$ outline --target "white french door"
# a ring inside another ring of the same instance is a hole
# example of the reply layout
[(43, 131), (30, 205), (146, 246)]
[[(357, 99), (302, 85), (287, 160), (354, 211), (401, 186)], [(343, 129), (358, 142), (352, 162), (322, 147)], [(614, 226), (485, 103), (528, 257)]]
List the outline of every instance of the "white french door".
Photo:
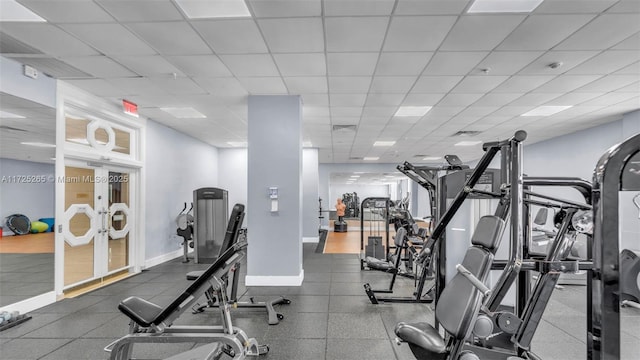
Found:
[(91, 281), (98, 280), (109, 275), (126, 270), (130, 267), (131, 252), (135, 223), (134, 209), (131, 205), (134, 191), (132, 177), (136, 176), (135, 170), (107, 165), (93, 164), (89, 166), (85, 161), (65, 160), (65, 178), (58, 181), (64, 181), (65, 195), (65, 209), (62, 224), (62, 232), (64, 240), (64, 288), (70, 288)]

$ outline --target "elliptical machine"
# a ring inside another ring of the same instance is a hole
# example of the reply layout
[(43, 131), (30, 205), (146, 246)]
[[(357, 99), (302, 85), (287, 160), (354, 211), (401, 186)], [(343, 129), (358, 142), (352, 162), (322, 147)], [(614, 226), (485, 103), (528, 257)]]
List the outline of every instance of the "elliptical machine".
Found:
[(186, 213), (185, 211), (187, 208), (187, 203), (185, 202), (182, 210), (179, 214), (176, 219), (177, 229), (177, 235), (183, 238), (182, 244), (184, 253), (183, 254), (183, 263), (188, 263), (190, 260), (188, 255), (189, 251), (189, 248), (194, 248), (193, 234), (194, 216), (192, 215), (193, 207), (193, 202), (190, 208)]

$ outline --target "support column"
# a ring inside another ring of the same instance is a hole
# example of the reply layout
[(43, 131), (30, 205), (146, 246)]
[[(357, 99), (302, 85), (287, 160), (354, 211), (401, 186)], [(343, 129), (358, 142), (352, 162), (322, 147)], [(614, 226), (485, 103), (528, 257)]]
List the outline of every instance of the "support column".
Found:
[[(246, 286), (301, 286), (304, 276), (302, 265), (302, 106), (300, 96), (280, 95), (257, 95), (248, 97), (248, 198), (247, 203), (248, 249)], [(270, 194), (274, 192), (278, 192), (274, 200)]]
[[(303, 150), (303, 213), (303, 242), (317, 243), (319, 240), (318, 227), (319, 229), (319, 205), (318, 201), (319, 195), (318, 151), (316, 148), (307, 148)], [(326, 208), (326, 201), (322, 206)]]

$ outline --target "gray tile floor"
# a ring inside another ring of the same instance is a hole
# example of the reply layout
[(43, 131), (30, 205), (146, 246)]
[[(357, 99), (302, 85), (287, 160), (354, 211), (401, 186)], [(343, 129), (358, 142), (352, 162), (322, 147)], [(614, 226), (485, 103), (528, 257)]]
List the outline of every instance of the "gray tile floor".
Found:
[(53, 291), (54, 277), (54, 253), (48, 253), (22, 254), (6, 253), (0, 253), (0, 307), (15, 303), (46, 292)]
[[(241, 293), (246, 291), (244, 298), (253, 297), (259, 301), (281, 294), (292, 300), (292, 304), (278, 307), (286, 317), (279, 325), (268, 326), (264, 311), (245, 309), (234, 311), (234, 324), (259, 341), (270, 345), (271, 353), (261, 358), (282, 360), (321, 359), (414, 359), (406, 345), (398, 346), (393, 343), (393, 329), (398, 321), (433, 321), (433, 312), (429, 304), (371, 305), (362, 288), (362, 283), (371, 282), (374, 288), (386, 286), (389, 275), (377, 272), (360, 272), (357, 256), (316, 254), (312, 245), (305, 245), (305, 283), (299, 287), (253, 287), (247, 290), (241, 285)], [(14, 328), (0, 332), (0, 359), (105, 359), (109, 357), (102, 348), (128, 331), (128, 319), (117, 311), (117, 304), (126, 297), (132, 295), (140, 296), (161, 305), (168, 303), (188, 285), (183, 275), (189, 271), (203, 268), (203, 265), (183, 264), (176, 260), (153, 268), (133, 277), (74, 299), (68, 299), (32, 312), (32, 319)], [(585, 287), (575, 286), (556, 291), (534, 340), (532, 349), (544, 359), (585, 359)], [(640, 359), (640, 309), (623, 309), (622, 343), (625, 359)], [(166, 358), (195, 347), (193, 343), (186, 344), (135, 346), (134, 357), (142, 359)], [(201, 314), (185, 313), (176, 323), (198, 325), (219, 323), (218, 312), (209, 310)], [(410, 295), (413, 281), (401, 279), (396, 289), (403, 295)]]

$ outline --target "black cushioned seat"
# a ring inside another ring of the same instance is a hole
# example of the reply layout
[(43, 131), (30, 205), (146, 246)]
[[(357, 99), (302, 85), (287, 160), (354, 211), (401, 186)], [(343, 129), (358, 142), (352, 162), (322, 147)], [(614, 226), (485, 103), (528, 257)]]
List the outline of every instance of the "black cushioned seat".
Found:
[(402, 322), (395, 327), (395, 333), (403, 340), (416, 345), (431, 352), (439, 354), (445, 353), (446, 349), (446, 345), (441, 336), (435, 328), (426, 322), (422, 322), (409, 324)]
[(186, 279), (191, 281), (195, 280), (199, 277), (205, 272), (203, 271), (192, 271), (188, 273), (187, 272)]
[(142, 326), (149, 327), (161, 312), (162, 312), (163, 308), (155, 304), (141, 298), (134, 296), (132, 296), (122, 300), (118, 307), (120, 311), (121, 311), (131, 319)]

